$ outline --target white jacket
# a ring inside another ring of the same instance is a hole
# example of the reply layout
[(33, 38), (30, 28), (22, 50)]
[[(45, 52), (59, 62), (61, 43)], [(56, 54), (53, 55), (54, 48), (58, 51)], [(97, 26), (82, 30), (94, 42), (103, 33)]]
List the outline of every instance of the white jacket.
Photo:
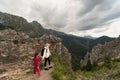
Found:
[(48, 58), (51, 54), (49, 48), (45, 47), (43, 55), (44, 56), (41, 58), (45, 59), (43, 58)]

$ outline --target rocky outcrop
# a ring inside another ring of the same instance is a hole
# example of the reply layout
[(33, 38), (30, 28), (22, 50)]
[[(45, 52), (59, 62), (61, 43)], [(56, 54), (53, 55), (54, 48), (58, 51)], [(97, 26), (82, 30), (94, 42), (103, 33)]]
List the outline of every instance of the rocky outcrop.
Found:
[(109, 42), (107, 42), (103, 45), (99, 44), (92, 49), (92, 51), (85, 56), (84, 60), (81, 61), (81, 64), (86, 64), (88, 60), (89, 59), (90, 59), (92, 64), (96, 62), (99, 63), (99, 62), (103, 62), (105, 59), (107, 57), (112, 58), (110, 59), (120, 57), (120, 35), (119, 38), (116, 39), (116, 40)]
[(68, 59), (67, 58), (69, 59), (68, 63), (69, 62), (70, 64), (70, 58), (71, 59), (70, 55), (68, 51), (61, 42), (61, 39), (52, 35), (46, 35), (46, 34), (39, 38), (31, 38), (27, 35), (26, 34), (21, 32), (17, 32), (13, 30), (9, 29), (7, 29), (5, 30), (0, 31), (0, 80), (24, 80), (23, 78), (30, 73), (32, 73), (33, 65), (32, 66), (32, 61), (34, 54), (35, 51), (40, 52), (42, 51), (40, 50), (44, 47), (45, 43), (49, 43), (51, 44), (50, 49), (50, 50), (52, 54), (52, 55), (56, 55), (60, 56), (64, 53), (63, 52), (67, 54), (63, 56), (68, 56), (64, 58)]

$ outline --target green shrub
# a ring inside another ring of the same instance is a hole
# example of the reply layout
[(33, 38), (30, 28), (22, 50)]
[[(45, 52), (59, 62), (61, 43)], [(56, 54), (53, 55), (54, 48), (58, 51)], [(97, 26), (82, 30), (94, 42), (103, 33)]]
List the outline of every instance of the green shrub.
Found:
[(52, 76), (53, 80), (75, 80), (75, 78), (71, 69), (71, 66), (69, 66), (69, 61), (65, 60), (65, 58), (64, 59), (65, 56), (64, 54), (64, 57), (62, 56), (53, 55), (52, 58), (51, 58), (54, 63), (54, 69), (52, 73)]
[(104, 61), (104, 65), (106, 68), (111, 69), (112, 67), (112, 61), (110, 57), (106, 56)]

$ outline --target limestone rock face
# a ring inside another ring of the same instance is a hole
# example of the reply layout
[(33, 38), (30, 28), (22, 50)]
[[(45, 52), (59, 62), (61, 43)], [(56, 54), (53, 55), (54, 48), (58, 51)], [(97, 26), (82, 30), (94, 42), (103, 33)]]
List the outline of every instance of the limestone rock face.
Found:
[(86, 64), (88, 59), (90, 59), (92, 64), (95, 62), (100, 63), (98, 62), (103, 62), (104, 61), (106, 57), (113, 58), (115, 58), (120, 57), (120, 37), (115, 40), (110, 42), (108, 42), (103, 45), (100, 44), (96, 46), (92, 49), (91, 53), (89, 53), (85, 56), (84, 60), (81, 61), (81, 64)]
[(32, 73), (33, 69), (33, 59), (32, 61), (34, 54), (34, 52), (39, 52), (39, 54), (46, 43), (50, 43), (51, 47), (50, 45), (50, 50), (53, 56), (54, 55), (62, 55), (62, 52), (64, 52), (68, 53), (68, 57), (67, 58), (71, 59), (70, 54), (68, 51), (61, 42), (61, 39), (52, 35), (46, 35), (46, 34), (41, 37), (37, 38), (31, 38), (27, 35), (26, 34), (21, 32), (17, 32), (13, 30), (9, 29), (4, 30), (0, 31), (0, 80), (24, 80), (23, 78), (30, 73)]

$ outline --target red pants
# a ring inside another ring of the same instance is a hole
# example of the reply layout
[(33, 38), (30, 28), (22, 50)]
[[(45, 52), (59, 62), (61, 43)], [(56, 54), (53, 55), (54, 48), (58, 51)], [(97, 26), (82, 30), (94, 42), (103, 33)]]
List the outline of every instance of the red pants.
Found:
[(40, 70), (39, 66), (34, 66), (34, 73), (35, 75), (37, 71), (38, 73), (38, 77), (40, 77)]

